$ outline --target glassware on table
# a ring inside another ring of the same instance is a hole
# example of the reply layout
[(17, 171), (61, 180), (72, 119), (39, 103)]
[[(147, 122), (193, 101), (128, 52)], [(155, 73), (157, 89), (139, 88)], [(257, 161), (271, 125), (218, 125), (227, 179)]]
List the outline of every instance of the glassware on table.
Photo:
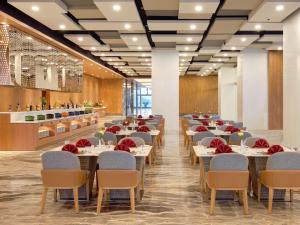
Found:
[(114, 142), (110, 140), (106, 143), (108, 143), (108, 149), (110, 150), (112, 147), (113, 143)]

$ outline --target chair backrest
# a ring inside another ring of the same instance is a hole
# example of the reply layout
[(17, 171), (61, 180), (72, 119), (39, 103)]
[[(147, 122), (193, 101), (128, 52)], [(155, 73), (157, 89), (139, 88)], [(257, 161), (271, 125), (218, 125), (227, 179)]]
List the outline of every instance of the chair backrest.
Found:
[(234, 122), (232, 125), (237, 128), (242, 129), (243, 127), (243, 122)]
[(270, 156), (267, 161), (266, 168), (268, 170), (300, 170), (300, 153), (296, 152), (278, 152), (280, 153), (276, 153)]
[(156, 127), (153, 125), (152, 125), (145, 123), (147, 124), (143, 126), (147, 126), (150, 130), (156, 130)]
[(220, 130), (225, 131), (227, 127), (227, 125), (220, 125), (222, 126), (218, 126), (217, 129)]
[(232, 120), (224, 120), (222, 121), (226, 124), (230, 124), (231, 125), (235, 122)]
[(121, 151), (106, 151), (99, 154), (98, 159), (99, 169), (106, 170), (104, 169), (111, 170), (136, 170), (136, 160), (134, 156), (127, 152)]
[(229, 144), (233, 144), (237, 145), (240, 144), (241, 140), (244, 140), (250, 137), (252, 137), (252, 135), (248, 132), (242, 132), (244, 134), (241, 136), (240, 135), (241, 132), (234, 132), (236, 133), (231, 134), (229, 137)]
[(198, 132), (193, 135), (192, 140), (193, 142), (197, 142), (202, 140), (203, 138), (210, 137), (214, 137), (216, 136), (212, 133), (208, 131), (206, 132)]
[(109, 122), (105, 122), (104, 125), (105, 128), (108, 128), (114, 125), (114, 124)]
[(95, 146), (97, 146), (99, 143), (99, 138), (97, 137), (91, 137), (87, 138), (88, 142), (89, 140), (91, 144)]
[(227, 144), (226, 140), (220, 137), (206, 137), (201, 140), (201, 145), (208, 147), (209, 147), (211, 142), (215, 139), (218, 139), (222, 141), (225, 145)]
[(218, 115), (212, 115), (211, 118), (213, 120), (219, 120), (220, 118), (220, 116)]
[(112, 122), (111, 123), (115, 125), (117, 125), (121, 124), (122, 126), (123, 120), (112, 120)]
[(105, 143), (109, 142), (107, 141), (112, 141), (114, 145), (115, 144), (117, 143), (117, 137), (114, 133), (108, 132), (104, 132), (103, 137), (102, 137)]
[(43, 169), (80, 169), (80, 162), (77, 156), (69, 152), (65, 151), (50, 151), (42, 154), (42, 165)]
[(210, 162), (210, 170), (213, 171), (226, 171), (224, 170), (231, 171), (247, 171), (248, 169), (248, 158), (245, 156), (241, 154), (235, 153), (223, 153), (225, 154), (220, 154), (212, 158), (212, 159)]
[(133, 141), (136, 145), (138, 147), (142, 145), (145, 145), (145, 141), (141, 138), (137, 137), (125, 137), (121, 139), (118, 141), (118, 145), (119, 144), (123, 143), (121, 142), (127, 139), (129, 139)]
[(199, 121), (195, 120), (188, 120), (188, 125), (190, 126), (197, 125), (201, 125), (201, 123)]
[(146, 144), (150, 144), (151, 146), (152, 142), (152, 138), (150, 134), (151, 133), (143, 132), (135, 132), (133, 133), (129, 136), (134, 137), (138, 137), (142, 139), (143, 139)]
[(244, 144), (249, 147), (253, 147), (254, 146), (256, 141), (262, 138), (258, 137), (249, 137), (244, 140)]

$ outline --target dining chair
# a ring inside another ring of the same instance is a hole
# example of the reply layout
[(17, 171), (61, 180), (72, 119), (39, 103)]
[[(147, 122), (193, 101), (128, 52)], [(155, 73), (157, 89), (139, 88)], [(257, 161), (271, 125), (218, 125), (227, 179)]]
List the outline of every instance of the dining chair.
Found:
[(145, 123), (147, 124), (146, 125), (143, 125), (147, 127), (151, 130), (156, 130), (157, 128), (153, 125)]
[(97, 170), (98, 183), (99, 189), (98, 193), (97, 210), (97, 214), (100, 214), (103, 196), (104, 192), (107, 190), (129, 190), (130, 202), (132, 212), (135, 212), (135, 189), (139, 185), (140, 181), (140, 176), (139, 171), (136, 170), (136, 160), (134, 156), (129, 153), (121, 151), (107, 151), (99, 154), (98, 158), (99, 170)]
[(80, 168), (80, 162), (77, 156), (69, 152), (63, 151), (50, 151), (42, 154), (42, 169), (41, 171), (43, 187), (43, 191), (41, 205), (41, 213), (43, 213), (45, 208), (47, 193), (49, 188), (54, 188), (54, 200), (57, 201), (57, 190), (61, 190), (72, 189), (73, 191), (75, 210), (77, 214), (79, 211), (78, 194), (79, 188), (85, 185), (86, 190), (87, 198), (89, 198), (89, 192), (88, 171), (82, 170)]
[(119, 125), (123, 123), (123, 120), (112, 120), (111, 123), (115, 125)]
[(97, 137), (90, 137), (86, 139), (93, 145), (96, 146), (100, 145), (99, 144), (99, 138)]
[(237, 128), (242, 129), (243, 127), (243, 122), (233, 122), (232, 125)]
[(244, 142), (245, 145), (251, 148), (254, 146), (257, 140), (261, 139), (261, 137), (249, 137), (245, 139)]
[(146, 132), (135, 132), (131, 134), (130, 137), (138, 137), (144, 140), (145, 144), (152, 145), (153, 145), (152, 137), (150, 133)]
[(226, 140), (220, 137), (206, 137), (204, 138), (200, 141), (200, 144), (204, 146), (209, 147), (212, 141), (216, 139), (217, 139), (223, 142), (225, 146), (227, 144)]
[(114, 125), (114, 124), (109, 122), (105, 122), (104, 125), (105, 128), (108, 128)]
[(195, 125), (201, 125), (201, 122), (197, 120), (188, 120), (188, 124), (190, 128), (192, 126)]
[(222, 126), (218, 126), (217, 129), (218, 130), (225, 131), (228, 125), (220, 125)]
[(261, 191), (262, 185), (268, 188), (268, 212), (271, 213), (272, 211), (272, 206), (273, 200), (274, 190), (290, 190), (290, 201), (293, 202), (293, 189), (300, 189), (300, 153), (296, 152), (280, 152), (272, 155), (267, 159), (266, 169), (261, 171), (259, 176), (258, 183), (258, 202), (261, 198)]
[(107, 132), (104, 132), (102, 139), (103, 139), (105, 143), (108, 143), (108, 141), (111, 141), (113, 145), (117, 144), (118, 140), (117, 141), (117, 136), (113, 133), (109, 132), (105, 131)]
[(209, 171), (207, 173), (207, 185), (211, 192), (210, 214), (213, 214), (215, 207), (216, 191), (221, 190), (230, 190), (239, 192), (239, 197), (243, 199), (244, 211), (245, 214), (248, 214), (248, 199), (247, 192), (249, 176), (248, 165), (248, 159), (243, 155), (235, 153), (227, 153), (221, 154), (216, 156), (211, 159)]
[[(248, 132), (243, 131), (245, 132), (236, 132), (232, 133), (229, 137), (229, 144), (232, 145), (240, 145), (242, 139), (243, 140), (244, 140), (250, 137), (252, 137), (252, 135)], [(240, 134), (242, 133), (242, 135)]]

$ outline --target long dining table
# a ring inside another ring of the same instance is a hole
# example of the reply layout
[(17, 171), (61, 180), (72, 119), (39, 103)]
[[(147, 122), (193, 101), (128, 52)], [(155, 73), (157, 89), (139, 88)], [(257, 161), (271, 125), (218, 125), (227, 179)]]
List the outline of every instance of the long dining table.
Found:
[[(268, 148), (251, 148), (246, 146), (230, 145), (233, 151), (233, 152), (241, 154), (245, 156), (249, 159), (249, 169), (251, 181), (251, 185), (250, 192), (257, 196), (258, 189), (258, 185), (257, 181), (259, 176), (259, 171), (264, 170), (266, 165), (267, 158), (270, 156), (267, 152), (268, 152)], [(202, 192), (207, 193), (206, 186), (206, 173), (208, 172), (210, 164), (210, 160), (218, 154), (215, 154), (215, 149), (217, 148), (212, 148), (201, 145), (197, 145), (192, 147), (194, 152), (193, 159), (194, 164), (199, 158), (200, 170), (200, 188)], [(285, 191), (277, 190), (274, 194), (274, 199), (281, 200), (284, 198)], [(262, 193), (261, 195), (262, 199), (267, 199), (268, 195), (267, 194), (267, 189), (262, 187)], [(294, 152), (295, 150), (283, 146), (284, 152)]]

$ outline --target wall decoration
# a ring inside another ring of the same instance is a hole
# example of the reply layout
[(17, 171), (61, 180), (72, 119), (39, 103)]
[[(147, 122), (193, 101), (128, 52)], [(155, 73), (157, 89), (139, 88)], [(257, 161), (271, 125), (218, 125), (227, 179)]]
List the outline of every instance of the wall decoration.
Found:
[(1, 24), (0, 27), (0, 85), (8, 85), (11, 83), (10, 78), (9, 70), (8, 53), (9, 35), (9, 26), (6, 24)]

